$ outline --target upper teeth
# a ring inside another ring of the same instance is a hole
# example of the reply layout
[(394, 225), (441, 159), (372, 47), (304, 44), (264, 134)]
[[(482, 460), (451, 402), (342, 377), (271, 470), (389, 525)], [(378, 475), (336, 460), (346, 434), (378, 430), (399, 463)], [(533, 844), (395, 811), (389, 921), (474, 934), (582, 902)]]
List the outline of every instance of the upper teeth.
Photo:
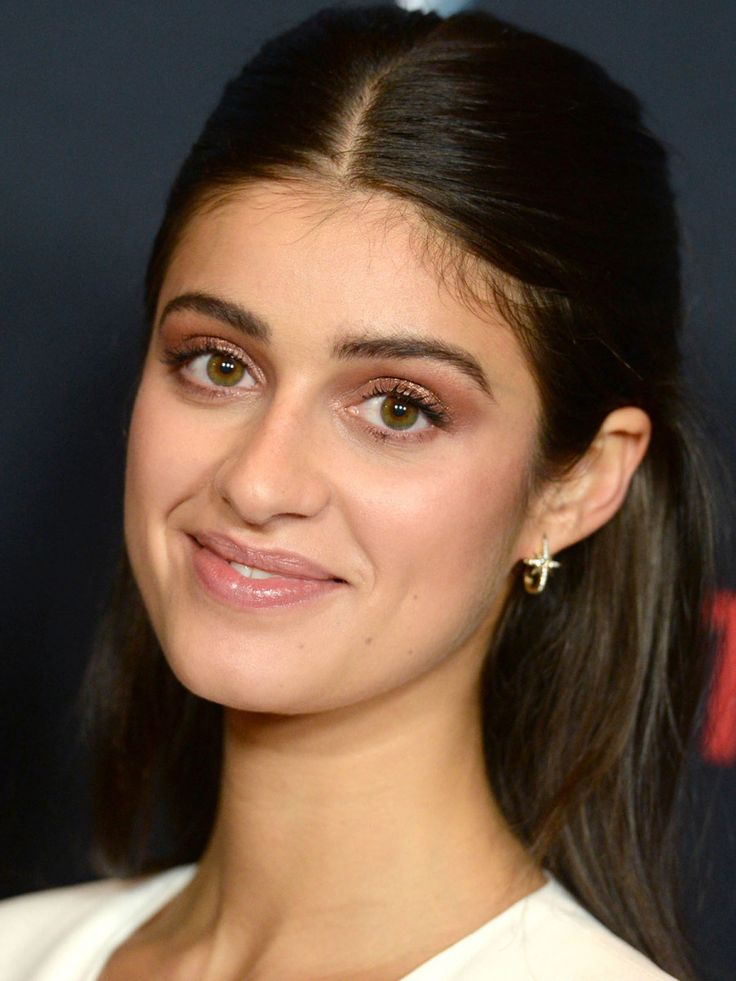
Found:
[(265, 579), (274, 577), (278, 574), (267, 572), (256, 567), (252, 567), (232, 561), (229, 563), (241, 576), (257, 579)]

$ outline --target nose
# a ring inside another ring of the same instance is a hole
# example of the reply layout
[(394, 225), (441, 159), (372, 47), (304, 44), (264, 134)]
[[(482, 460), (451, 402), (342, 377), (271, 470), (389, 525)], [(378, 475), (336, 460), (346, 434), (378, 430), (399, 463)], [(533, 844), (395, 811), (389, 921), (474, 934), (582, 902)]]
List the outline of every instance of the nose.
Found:
[(314, 517), (326, 507), (330, 497), (330, 486), (326, 471), (328, 453), (300, 405), (274, 402), (259, 417), (249, 420), (248, 425), (234, 434), (228, 450), (214, 477), (215, 491), (230, 505), (243, 523), (260, 526), (280, 516)]

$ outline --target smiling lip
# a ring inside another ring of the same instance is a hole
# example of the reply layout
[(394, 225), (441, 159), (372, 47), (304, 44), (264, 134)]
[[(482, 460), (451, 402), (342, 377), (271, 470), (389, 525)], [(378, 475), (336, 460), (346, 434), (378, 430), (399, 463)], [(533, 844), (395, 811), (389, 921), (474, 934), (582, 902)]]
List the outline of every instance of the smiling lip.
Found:
[[(267, 551), (237, 544), (227, 537), (216, 533), (198, 533), (190, 537), (193, 547), (193, 564), (197, 580), (207, 593), (229, 606), (239, 609), (260, 609), (293, 605), (323, 596), (345, 583), (320, 566), (297, 554), (283, 551)], [(231, 562), (256, 568), (272, 574), (271, 578), (253, 579), (242, 575), (231, 566)]]

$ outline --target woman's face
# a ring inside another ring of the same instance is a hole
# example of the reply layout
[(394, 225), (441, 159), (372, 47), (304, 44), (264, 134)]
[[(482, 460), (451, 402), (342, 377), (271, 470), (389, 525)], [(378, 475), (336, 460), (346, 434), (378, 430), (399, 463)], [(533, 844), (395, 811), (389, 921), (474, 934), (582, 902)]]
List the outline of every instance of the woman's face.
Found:
[(418, 247), (420, 222), (383, 195), (336, 199), (318, 190), (263, 183), (240, 191), (190, 222), (166, 276), (131, 424), (126, 485), (126, 540), (136, 578), (166, 656), (181, 681), (199, 695), (235, 708), (291, 714), (354, 705), (410, 683), (443, 677), (439, 698), (453, 672), (475, 681), (516, 562), (539, 545), (524, 515), (538, 409), (536, 389), (513, 335), (498, 317), (476, 315), (441, 283)]

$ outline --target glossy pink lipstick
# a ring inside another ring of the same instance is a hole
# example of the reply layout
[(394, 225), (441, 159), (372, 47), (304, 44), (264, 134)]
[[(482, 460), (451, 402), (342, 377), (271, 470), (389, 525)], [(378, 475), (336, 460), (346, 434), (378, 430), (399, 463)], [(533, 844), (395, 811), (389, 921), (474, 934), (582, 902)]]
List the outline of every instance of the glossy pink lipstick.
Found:
[(295, 553), (280, 551), (269, 551), (237, 544), (226, 536), (215, 533), (198, 533), (190, 537), (192, 542), (192, 560), (197, 580), (209, 595), (231, 607), (242, 610), (263, 609), (290, 606), (327, 595), (346, 583), (322, 567)]

